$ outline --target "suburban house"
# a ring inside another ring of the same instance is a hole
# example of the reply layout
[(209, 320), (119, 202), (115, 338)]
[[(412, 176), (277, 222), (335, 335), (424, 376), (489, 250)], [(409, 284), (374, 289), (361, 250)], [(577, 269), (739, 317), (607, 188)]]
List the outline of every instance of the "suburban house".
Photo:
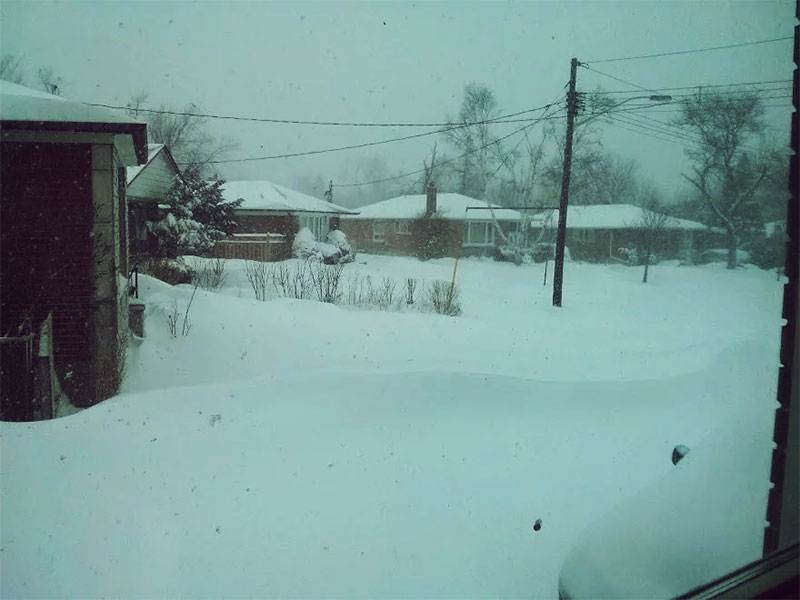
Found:
[(502, 242), (498, 227), (506, 234), (512, 234), (518, 230), (520, 219), (519, 212), (455, 193), (438, 194), (435, 186), (430, 185), (426, 194), (400, 196), (359, 208), (359, 214), (343, 216), (341, 228), (350, 240), (361, 250), (371, 252), (419, 255), (420, 247), (427, 242), (430, 235), (425, 224), (431, 220), (440, 222), (436, 235), (440, 238), (438, 254), (457, 257), (467, 255), (494, 255), (496, 245)]
[(147, 162), (143, 165), (126, 167), (130, 252), (132, 256), (153, 254), (157, 248), (156, 237), (149, 231), (148, 224), (158, 220), (163, 216), (159, 213), (168, 207), (164, 204), (166, 195), (180, 171), (168, 147), (162, 144), (147, 144), (148, 153)]
[[(133, 120), (122, 113), (71, 101), (0, 80), (0, 314), (2, 359), (0, 363), (1, 412), (4, 420), (26, 420), (53, 416), (52, 386), (59, 380), (75, 406), (89, 406), (117, 392), (128, 336), (128, 239), (125, 168), (147, 162), (146, 125)], [(34, 377), (34, 365), (53, 369), (45, 376)]]
[(355, 215), (354, 211), (267, 181), (227, 181), (221, 189), (225, 201), (244, 200), (234, 212), (236, 224), (230, 238), (216, 242), (214, 250), (215, 255), (224, 258), (242, 258), (262, 260), (282, 260), (290, 257), (295, 234), (302, 228), (309, 228), (317, 240), (325, 240), (330, 230), (339, 229), (342, 215)]
[[(620, 248), (634, 248), (640, 245), (640, 233), (644, 210), (638, 206), (627, 204), (569, 206), (567, 213), (567, 233), (566, 244), (573, 259), (600, 261), (611, 260), (625, 260), (624, 252), (620, 252)], [(693, 256), (696, 248), (703, 237), (713, 233), (709, 227), (699, 222), (672, 217), (668, 217), (654, 245), (654, 250), (661, 258), (676, 258), (685, 254), (687, 259)], [(535, 239), (541, 237), (542, 241), (554, 242), (559, 210), (549, 210), (534, 215), (531, 220), (532, 233), (531, 237)]]

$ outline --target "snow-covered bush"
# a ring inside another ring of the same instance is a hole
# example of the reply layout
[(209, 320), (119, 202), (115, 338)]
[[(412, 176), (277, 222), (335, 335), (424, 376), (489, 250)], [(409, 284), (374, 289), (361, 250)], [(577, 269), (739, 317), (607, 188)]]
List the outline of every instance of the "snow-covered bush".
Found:
[(388, 310), (393, 306), (395, 299), (396, 283), (391, 277), (384, 277), (378, 285), (372, 286), (370, 279), (369, 297), (369, 303), (383, 310)]
[(193, 276), (192, 269), (186, 263), (182, 257), (176, 258), (151, 258), (141, 265), (140, 270), (143, 273), (170, 284), (175, 285), (192, 282)]
[(274, 274), (271, 269), (271, 266), (264, 262), (256, 261), (246, 261), (244, 267), (246, 277), (254, 292), (256, 299), (263, 302), (267, 299), (268, 285)]
[(458, 286), (442, 280), (436, 280), (431, 283), (427, 290), (428, 294), (428, 299), (436, 313), (450, 316), (456, 316), (461, 314), (460, 291)]
[(195, 258), (191, 265), (192, 277), (192, 283), (207, 291), (217, 291), (222, 285), (226, 277), (226, 261), (220, 258), (216, 258), (211, 260), (206, 260)]
[(524, 252), (520, 247), (512, 245), (499, 245), (497, 248), (497, 253), (496, 258), (501, 261), (510, 262), (520, 265), (524, 262), (526, 262)]
[(354, 262), (355, 258), (355, 252), (345, 234), (340, 230), (330, 230), (327, 236), (327, 243), (338, 248), (341, 254), (338, 263), (347, 263)]
[(279, 295), (289, 298), (302, 299), (306, 299), (310, 297), (313, 290), (313, 283), (309, 271), (311, 262), (307, 260), (297, 260), (299, 261), (275, 263), (271, 268), (271, 275), (272, 283)]
[(406, 281), (405, 294), (406, 304), (414, 304), (416, 298), (415, 293), (418, 288), (419, 280), (412, 278), (407, 278)]
[[(628, 248), (626, 247), (622, 247), (618, 249), (619, 254), (625, 258), (625, 261), (628, 266), (637, 266), (644, 265), (645, 263), (646, 254), (642, 254), (637, 248), (633, 247)], [(651, 252), (649, 256), (648, 265), (654, 265), (659, 262), (659, 258), (656, 254)]]
[(308, 263), (308, 271), (312, 286), (318, 300), (322, 302), (331, 303), (338, 303), (342, 296), (341, 285), (341, 278), (343, 267), (341, 264), (331, 265), (317, 262), (315, 263)]
[(314, 236), (309, 228), (305, 227), (296, 233), (292, 246), (292, 257), (304, 260), (313, 260), (322, 261), (322, 253)]
[(158, 241), (158, 251), (161, 256), (174, 258), (182, 254), (205, 255), (211, 250), (215, 241), (229, 233), (233, 225), (233, 210), (241, 204), (241, 200), (228, 202), (223, 199), (221, 188), (224, 182), (220, 180), (205, 181), (196, 170), (190, 168), (183, 172), (175, 181), (165, 197), (165, 201), (171, 208), (165, 217), (151, 225), (150, 229)]
[[(524, 247), (512, 245), (498, 245), (496, 258), (501, 261), (513, 262), (518, 265), (524, 264), (528, 264), (533, 262), (538, 263), (554, 259), (555, 255), (555, 244), (551, 243), (535, 243), (528, 247)], [(565, 258), (568, 258), (568, 250), (565, 246)]]
[(329, 232), (326, 242), (317, 241), (309, 228), (302, 228), (296, 235), (293, 243), (292, 250), (293, 257), (304, 260), (322, 262), (329, 264), (337, 264), (345, 262), (353, 262), (354, 254), (348, 240), (343, 232), (335, 230)]
[(636, 248), (620, 247), (617, 252), (624, 258), (627, 265), (630, 266), (636, 266), (640, 265), (638, 252)]

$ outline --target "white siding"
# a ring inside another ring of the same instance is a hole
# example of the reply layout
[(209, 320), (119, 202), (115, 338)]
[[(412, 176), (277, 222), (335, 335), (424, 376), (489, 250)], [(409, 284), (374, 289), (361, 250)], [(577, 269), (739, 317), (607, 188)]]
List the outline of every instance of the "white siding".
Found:
[(165, 152), (163, 149), (150, 163), (146, 165), (136, 177), (129, 185), (127, 189), (128, 198), (136, 198), (163, 199), (173, 182), (176, 173), (172, 165), (165, 157)]

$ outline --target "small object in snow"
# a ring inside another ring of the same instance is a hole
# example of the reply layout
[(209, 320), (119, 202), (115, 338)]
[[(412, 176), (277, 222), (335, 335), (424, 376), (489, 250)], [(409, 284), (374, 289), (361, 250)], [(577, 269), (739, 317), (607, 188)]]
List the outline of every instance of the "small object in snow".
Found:
[(683, 445), (677, 445), (673, 450), (672, 457), (672, 461), (673, 465), (677, 465), (686, 455), (691, 450), (687, 446)]
[(62, 461), (66, 459), (66, 456), (65, 455), (61, 455), (60, 458), (61, 462)]
[(534, 524), (533, 527), (534, 531), (538, 531), (541, 529), (542, 525), (542, 521), (541, 519), (537, 519)]
[(209, 423), (211, 427), (214, 427), (217, 423), (221, 422), (221, 414), (214, 414), (210, 416)]
[(218, 526), (215, 528), (215, 532), (218, 534), (222, 533), (221, 532), (221, 528), (222, 527)]

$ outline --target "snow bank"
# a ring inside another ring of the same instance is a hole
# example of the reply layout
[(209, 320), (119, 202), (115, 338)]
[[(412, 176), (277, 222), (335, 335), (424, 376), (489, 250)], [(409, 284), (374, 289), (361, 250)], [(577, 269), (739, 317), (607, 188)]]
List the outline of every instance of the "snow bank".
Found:
[(578, 541), (565, 563), (560, 580), (560, 588), (568, 598), (673, 598), (761, 557), (768, 490), (775, 403), (764, 402), (763, 406), (742, 412), (709, 435), (699, 444), (667, 475), (596, 521)]
[[(221, 294), (197, 290), (190, 311), (190, 336), (170, 338), (164, 311), (185, 311), (193, 290), (140, 275), (140, 296), (146, 304), (145, 338), (130, 350), (122, 395), (65, 419), (36, 423), (0, 423), (2, 528), (0, 532), (0, 597), (556, 597), (560, 565), (583, 530), (614, 507), (661, 478), (722, 455), (751, 487), (742, 504), (713, 493), (673, 514), (674, 493), (656, 500), (670, 517), (641, 525), (640, 534), (660, 543), (669, 543), (674, 520), (721, 510), (742, 557), (761, 543), (764, 507), (755, 508), (768, 472), (762, 468), (769, 442), (762, 411), (771, 412), (777, 369), (782, 285), (769, 272), (712, 265), (697, 267), (654, 266), (647, 286), (629, 267), (567, 263), (562, 310), (551, 307), (552, 288), (542, 284), (544, 264), (512, 264), (468, 259), (457, 263), (464, 313), (458, 320), (431, 314), (364, 311), (303, 300), (256, 301), (244, 274), (244, 261), (228, 261)], [(426, 260), (364, 255), (343, 269), (343, 276), (450, 281), (455, 267), (453, 259)], [(725, 425), (737, 427), (743, 445), (731, 453), (707, 454), (700, 441)], [(676, 467), (669, 458), (678, 443), (693, 449)], [(680, 480), (687, 498), (702, 477)], [(706, 549), (723, 542), (711, 535)]]

